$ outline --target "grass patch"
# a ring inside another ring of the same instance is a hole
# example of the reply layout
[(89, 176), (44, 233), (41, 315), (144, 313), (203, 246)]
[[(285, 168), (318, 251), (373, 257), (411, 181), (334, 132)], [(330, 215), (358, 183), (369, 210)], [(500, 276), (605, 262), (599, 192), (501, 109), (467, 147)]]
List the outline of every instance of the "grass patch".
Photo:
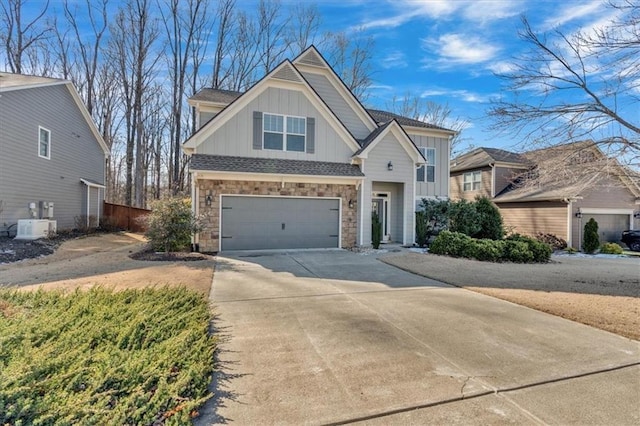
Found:
[(215, 338), (207, 334), (211, 315), (207, 302), (201, 295), (183, 288), (144, 289), (115, 292), (100, 287), (84, 292), (77, 291), (68, 295), (58, 292), (36, 292), (0, 291), (0, 424), (186, 424), (196, 413), (197, 407), (210, 397), (207, 388), (211, 378)]

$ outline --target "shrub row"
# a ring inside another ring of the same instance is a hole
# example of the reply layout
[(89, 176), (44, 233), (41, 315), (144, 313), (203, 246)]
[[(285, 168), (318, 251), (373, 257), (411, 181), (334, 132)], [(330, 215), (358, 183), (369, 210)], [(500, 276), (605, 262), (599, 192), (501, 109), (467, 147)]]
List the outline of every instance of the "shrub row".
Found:
[(518, 234), (514, 234), (502, 240), (475, 239), (461, 233), (442, 231), (431, 245), (429, 251), (436, 254), (475, 259), (482, 261), (500, 262), (529, 263), (537, 262), (541, 263), (550, 261), (551, 248), (546, 244)]

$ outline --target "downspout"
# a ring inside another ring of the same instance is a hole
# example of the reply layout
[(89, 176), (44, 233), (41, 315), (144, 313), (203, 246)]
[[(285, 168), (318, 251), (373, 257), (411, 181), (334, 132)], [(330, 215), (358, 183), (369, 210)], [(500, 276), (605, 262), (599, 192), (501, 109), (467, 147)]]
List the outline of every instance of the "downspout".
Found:
[(489, 165), (491, 168), (491, 198), (493, 199), (495, 196), (495, 163), (490, 163)]
[(561, 200), (567, 203), (567, 247), (571, 247), (573, 246), (572, 241), (572, 226), (573, 216), (572, 211), (573, 211), (572, 207), (573, 201), (572, 199), (565, 199)]
[[(196, 172), (191, 172), (191, 190), (192, 208), (192, 212), (195, 218), (198, 218), (199, 214), (199, 192), (197, 186)], [(192, 251), (199, 251), (199, 233), (194, 233), (191, 238), (192, 247)]]

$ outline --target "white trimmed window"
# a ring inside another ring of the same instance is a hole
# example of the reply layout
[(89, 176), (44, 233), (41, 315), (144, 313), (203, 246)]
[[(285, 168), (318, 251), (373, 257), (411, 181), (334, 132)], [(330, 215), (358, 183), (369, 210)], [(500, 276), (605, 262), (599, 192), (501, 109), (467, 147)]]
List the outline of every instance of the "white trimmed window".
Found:
[(423, 155), (427, 161), (426, 165), (419, 167), (417, 171), (417, 182), (427, 182), (431, 183), (435, 182), (435, 159), (436, 157), (435, 152), (436, 152), (435, 148), (430, 148), (420, 147), (418, 148)]
[(40, 158), (50, 159), (51, 149), (51, 139), (50, 135), (51, 133), (49, 130), (39, 126), (39, 131), (38, 154)]
[(463, 178), (463, 191), (476, 191), (481, 189), (481, 171), (475, 171), (471, 172), (464, 173)]
[(306, 118), (300, 117), (263, 113), (263, 149), (280, 150), (286, 151), (305, 152), (306, 132)]

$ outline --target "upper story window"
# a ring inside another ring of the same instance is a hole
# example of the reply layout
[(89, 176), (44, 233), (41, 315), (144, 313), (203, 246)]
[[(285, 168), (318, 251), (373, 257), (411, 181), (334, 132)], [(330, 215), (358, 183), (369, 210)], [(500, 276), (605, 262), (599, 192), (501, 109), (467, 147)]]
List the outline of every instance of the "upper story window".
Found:
[(305, 152), (306, 132), (306, 118), (264, 113), (263, 116), (263, 148), (267, 149), (288, 151)]
[(464, 173), (463, 180), (463, 191), (475, 191), (481, 189), (481, 171), (470, 172)]
[(49, 130), (39, 126), (39, 132), (38, 153), (39, 157), (50, 159), (51, 141), (50, 134)]
[(420, 152), (421, 152), (427, 161), (427, 164), (418, 168), (417, 173), (417, 182), (427, 182), (431, 183), (435, 182), (435, 159), (436, 157), (435, 152), (435, 148), (431, 148), (419, 147)]

